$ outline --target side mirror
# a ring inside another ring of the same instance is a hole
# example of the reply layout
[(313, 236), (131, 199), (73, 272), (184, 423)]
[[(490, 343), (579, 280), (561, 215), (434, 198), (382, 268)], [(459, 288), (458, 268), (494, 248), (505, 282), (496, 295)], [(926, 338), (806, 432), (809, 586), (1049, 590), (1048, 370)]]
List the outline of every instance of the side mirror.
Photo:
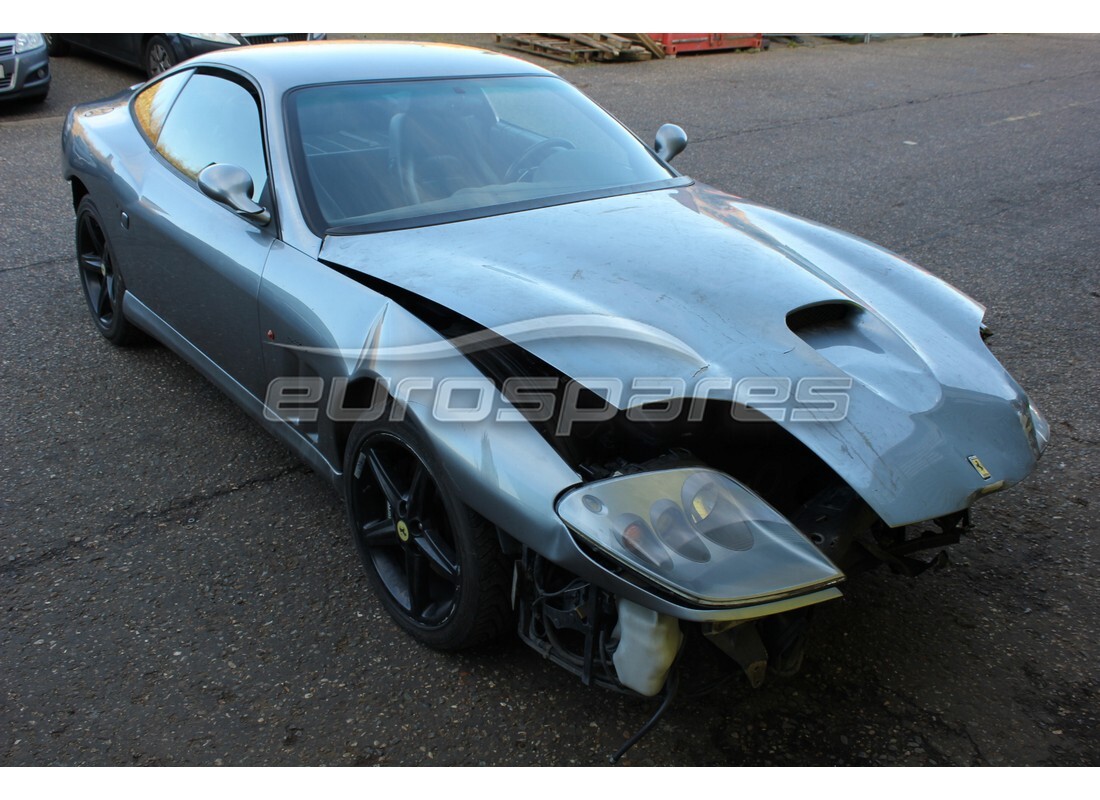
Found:
[(271, 213), (250, 198), (254, 187), (253, 181), (248, 171), (239, 166), (228, 164), (213, 164), (203, 169), (198, 175), (197, 181), (200, 189), (206, 196), (228, 207), (243, 217), (261, 226), (266, 226), (271, 220)]
[(657, 130), (654, 148), (658, 156), (667, 162), (671, 162), (675, 157), (686, 148), (688, 141), (687, 133), (679, 126), (671, 123), (665, 123)]

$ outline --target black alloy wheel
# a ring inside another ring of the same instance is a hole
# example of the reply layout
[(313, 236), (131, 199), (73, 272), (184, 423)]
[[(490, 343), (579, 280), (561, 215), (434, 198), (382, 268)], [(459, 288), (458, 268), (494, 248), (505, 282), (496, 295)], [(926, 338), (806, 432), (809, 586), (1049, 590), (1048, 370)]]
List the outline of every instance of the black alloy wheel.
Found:
[(139, 342), (143, 337), (139, 331), (126, 321), (122, 312), (122, 304), (125, 286), (117, 267), (111, 246), (98, 212), (90, 197), (85, 196), (78, 205), (76, 227), (76, 249), (79, 275), (89, 309), (96, 327), (107, 340), (116, 345), (126, 345)]
[(348, 510), (354, 540), (364, 566), (385, 608), (400, 626), (424, 643), (441, 650), (463, 649), (489, 641), (505, 630), (511, 614), (507, 588), (508, 570), (494, 528), (458, 500), (412, 422), (403, 421), (358, 425), (352, 433), (345, 462)]

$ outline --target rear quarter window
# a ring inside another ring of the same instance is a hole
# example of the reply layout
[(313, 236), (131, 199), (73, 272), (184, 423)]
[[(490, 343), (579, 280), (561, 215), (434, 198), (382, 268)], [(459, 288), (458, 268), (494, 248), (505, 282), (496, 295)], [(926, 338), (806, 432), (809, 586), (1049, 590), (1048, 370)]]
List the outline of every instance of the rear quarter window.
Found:
[(185, 71), (174, 74), (147, 87), (140, 92), (134, 101), (133, 110), (137, 123), (149, 141), (155, 145), (174, 101), (194, 71)]

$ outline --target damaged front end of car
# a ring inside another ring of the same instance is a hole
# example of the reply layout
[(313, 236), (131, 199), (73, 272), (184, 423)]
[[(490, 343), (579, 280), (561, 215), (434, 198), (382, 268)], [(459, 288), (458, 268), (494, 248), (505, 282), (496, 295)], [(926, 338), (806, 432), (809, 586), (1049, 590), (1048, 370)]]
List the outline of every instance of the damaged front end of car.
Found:
[[(402, 231), (372, 234), (368, 251), (353, 236), (329, 236), (320, 255), (334, 277), (352, 278), (380, 299), (363, 353), (407, 353), (410, 343), (440, 340), (453, 356), (439, 375), (489, 383), (495, 410), (455, 425), (433, 415), (437, 400), (396, 397), (438, 449), (447, 476), (464, 503), (495, 527), (512, 566), (511, 601), (523, 641), (590, 684), (671, 699), (685, 638), (710, 642), (758, 687), (769, 671), (786, 676), (798, 671), (813, 606), (837, 596), (844, 577), (880, 564), (908, 576), (944, 562), (944, 555), (919, 556), (959, 541), (974, 502), (1029, 475), (1050, 436), (1046, 422), (984, 344), (982, 307), (924, 271), (862, 240), (698, 186), (592, 201), (604, 215), (564, 206), (419, 230), (416, 252), (407, 251)], [(371, 355), (354, 368), (394, 388), (423, 375), (425, 364)], [(361, 312), (334, 336), (353, 349), (363, 343)], [(328, 290), (295, 284), (305, 301)], [(690, 238), (691, 262), (673, 244)], [(501, 257), (502, 241), (524, 246)], [(641, 227), (649, 232), (643, 244), (629, 238)], [(613, 265), (586, 272), (581, 263)]]
[[(929, 520), (892, 527), (832, 469), (783, 427), (750, 408), (712, 399), (694, 423), (682, 412), (678, 421), (640, 422), (645, 414), (616, 411), (608, 420), (577, 427), (568, 445), (584, 454), (574, 466), (587, 480), (560, 493), (554, 508), (570, 535), (572, 558), (553, 561), (530, 547), (519, 547), (513, 591), (522, 639), (545, 656), (577, 674), (585, 682), (654, 696), (665, 689), (689, 628), (733, 659), (754, 688), (761, 685), (768, 672), (789, 677), (801, 666), (808, 622), (813, 605), (841, 596), (838, 585), (847, 577), (883, 564), (907, 577), (947, 563), (945, 551), (969, 528), (969, 505)], [(579, 577), (577, 564), (581, 558), (600, 577)], [(1035, 411), (1031, 415), (1045, 438), (1045, 423)], [(619, 588), (610, 588), (604, 577), (614, 577)], [(1020, 423), (1022, 436), (1035, 428)], [(1038, 454), (1044, 438), (1033, 437)], [(623, 582), (638, 591), (624, 594)]]
[[(513, 593), (521, 638), (545, 657), (577, 675), (584, 683), (664, 699), (651, 721), (614, 756), (621, 757), (664, 713), (682, 687), (680, 666), (688, 643), (708, 643), (726, 656), (754, 689), (762, 686), (768, 675), (790, 677), (802, 667), (811, 615), (818, 604), (842, 596), (838, 586), (848, 577), (884, 565), (897, 574), (911, 577), (948, 563), (946, 549), (970, 529), (970, 502), (1004, 487), (976, 456), (962, 459), (980, 483), (960, 509), (930, 519), (891, 526), (834, 470), (785, 428), (755, 409), (712, 399), (689, 421), (691, 404), (684, 398), (677, 420), (645, 421), (645, 410), (617, 411), (606, 420), (574, 432), (570, 447), (585, 454), (575, 466), (589, 479), (560, 493), (555, 508), (578, 552), (605, 575), (638, 588), (638, 594), (612, 589), (605, 580), (586, 578), (528, 547), (518, 547)], [(1043, 451), (1050, 431), (1039, 412), (1029, 406), (1017, 430), (1035, 459)], [(694, 694), (714, 687), (694, 682), (682, 688)], [(727, 671), (718, 686), (734, 674)]]

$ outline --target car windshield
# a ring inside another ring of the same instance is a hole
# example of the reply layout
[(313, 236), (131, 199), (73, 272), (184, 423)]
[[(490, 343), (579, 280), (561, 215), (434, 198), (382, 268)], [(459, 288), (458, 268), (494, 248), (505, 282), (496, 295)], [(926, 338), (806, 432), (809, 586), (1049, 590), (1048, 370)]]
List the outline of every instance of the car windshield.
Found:
[(567, 82), (548, 75), (324, 85), (298, 89), (289, 96), (288, 130), (295, 145), (295, 174), (313, 226), (328, 233), (368, 232), (439, 223), (658, 187), (677, 181), (678, 176), (649, 152), (635, 137)]

